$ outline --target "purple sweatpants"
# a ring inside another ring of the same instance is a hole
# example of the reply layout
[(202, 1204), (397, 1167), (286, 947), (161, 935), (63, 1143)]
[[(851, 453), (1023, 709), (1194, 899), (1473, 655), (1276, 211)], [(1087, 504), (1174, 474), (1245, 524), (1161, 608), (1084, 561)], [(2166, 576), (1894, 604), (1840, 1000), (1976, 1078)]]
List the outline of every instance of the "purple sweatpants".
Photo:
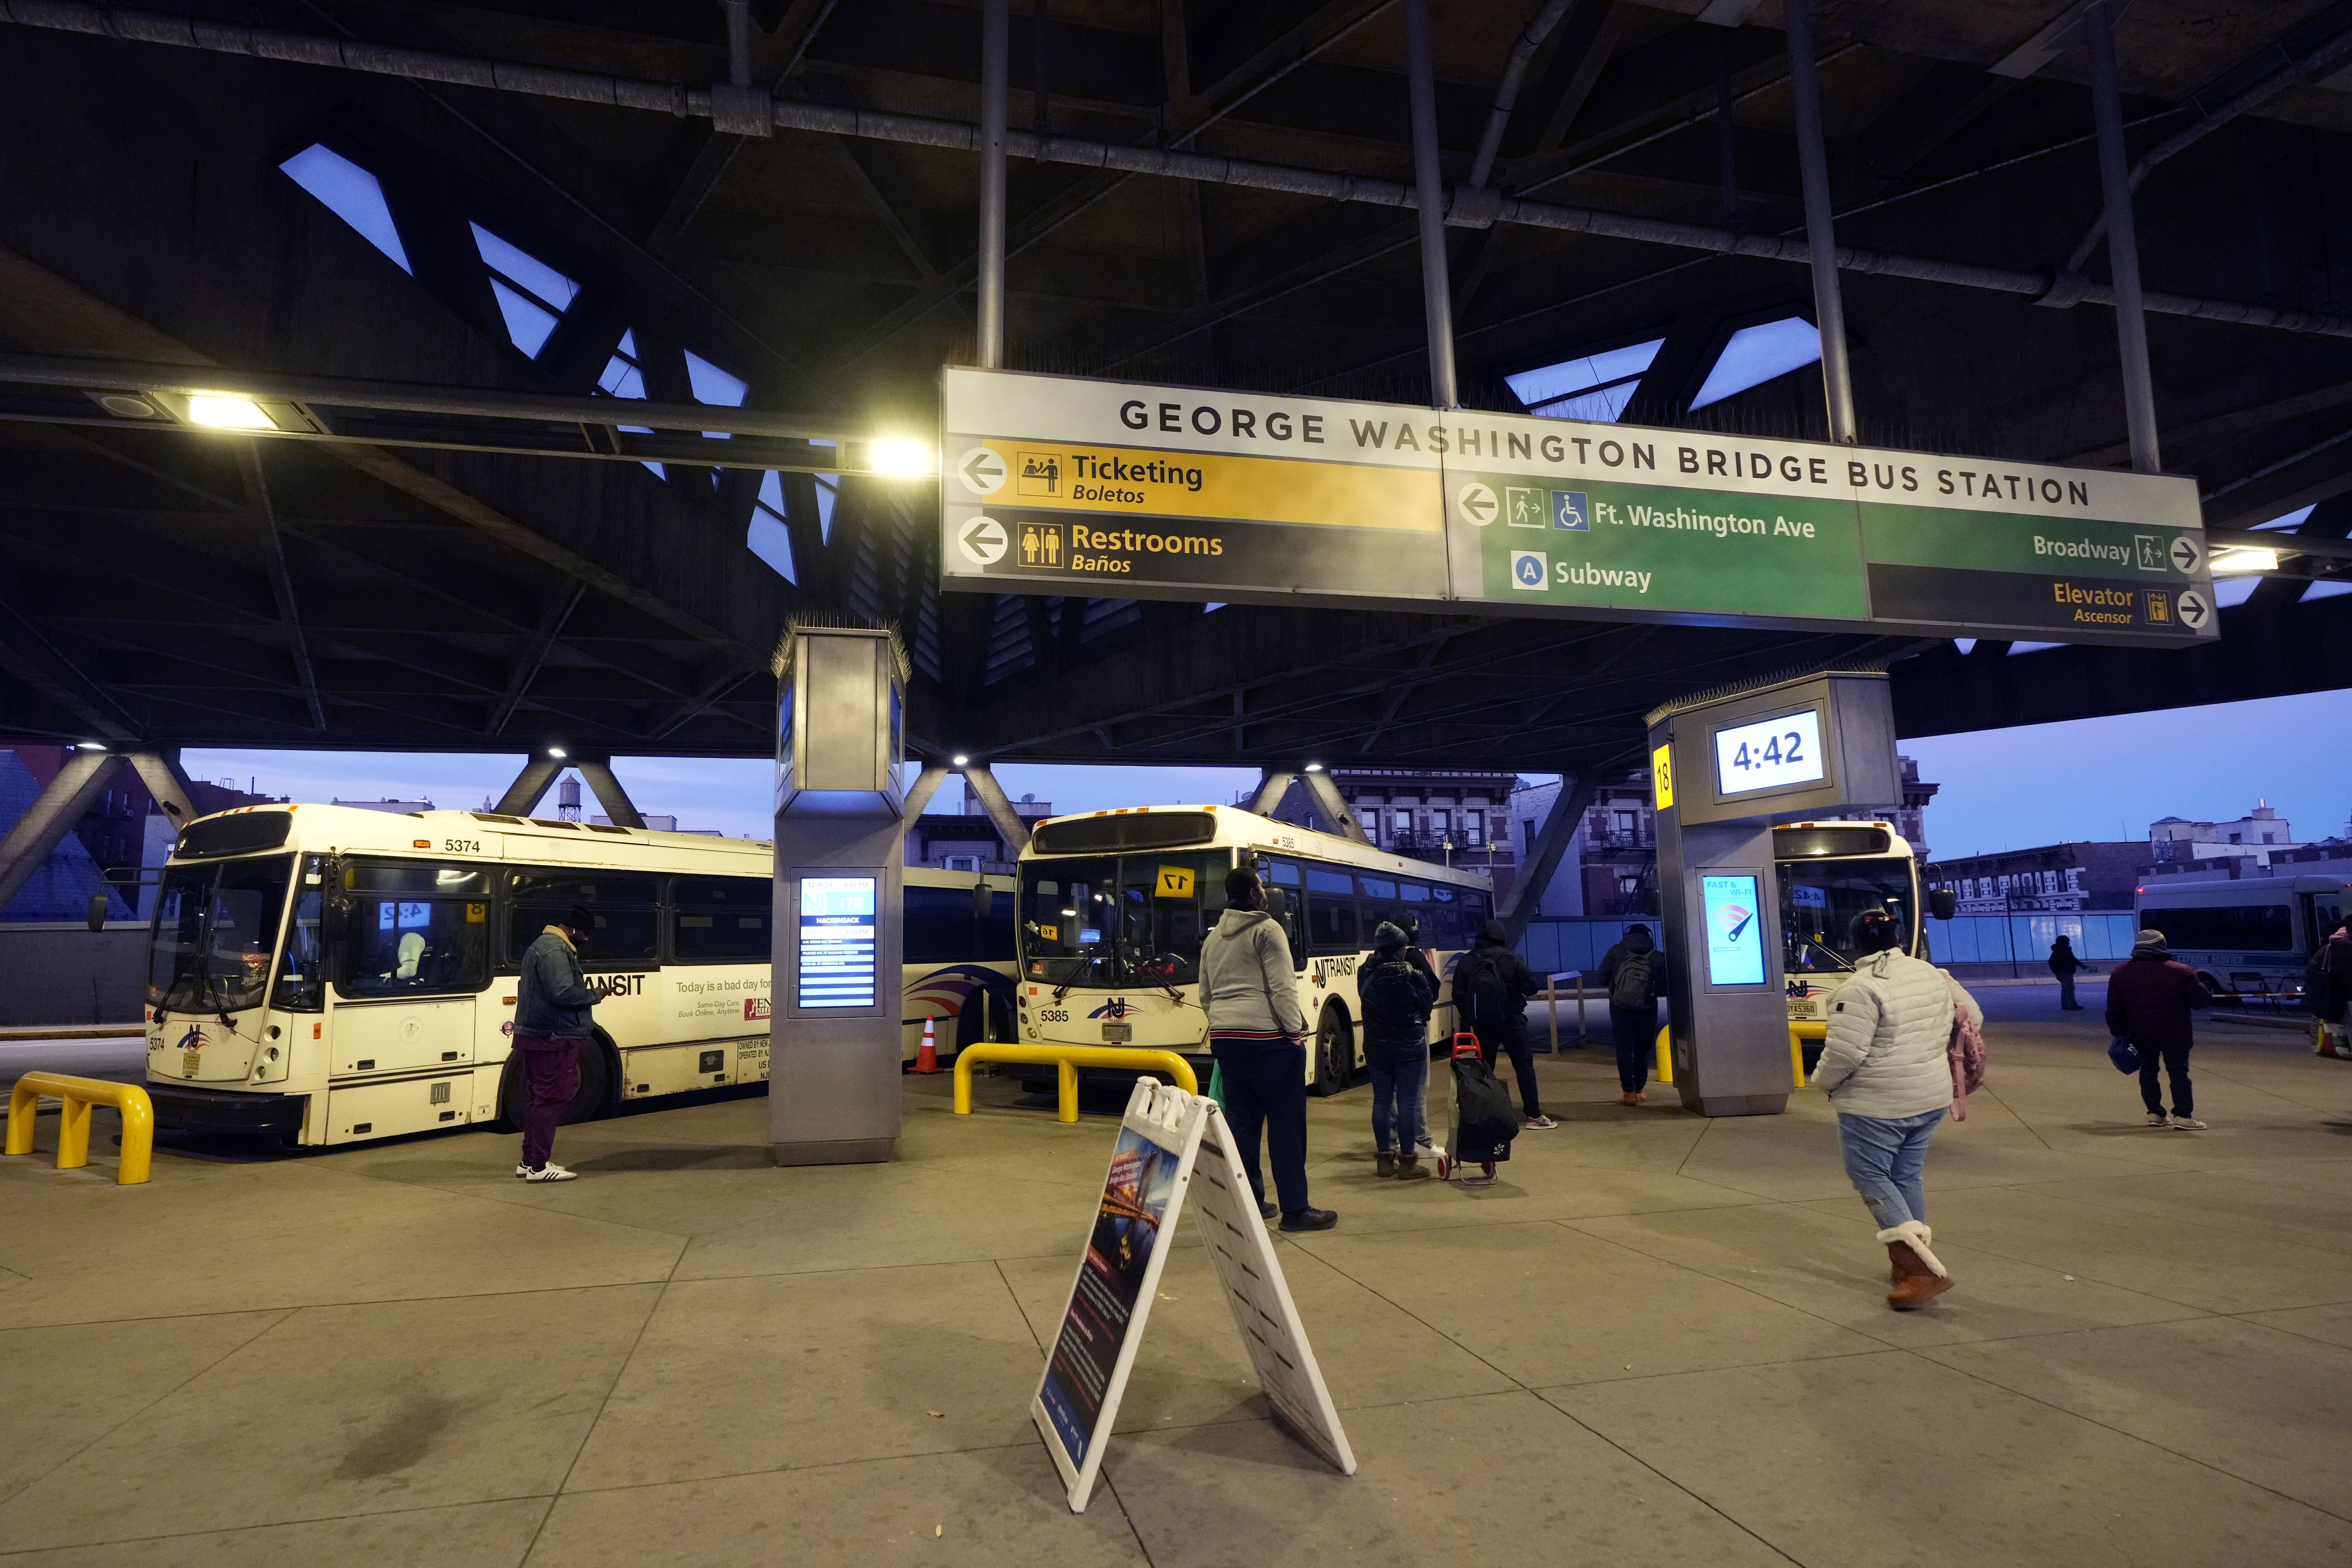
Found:
[(520, 1056), (528, 1089), (528, 1101), (523, 1119), (522, 1163), (535, 1169), (550, 1160), (558, 1121), (578, 1087), (578, 1058), (583, 1041), (518, 1034), (512, 1038), (516, 1054)]

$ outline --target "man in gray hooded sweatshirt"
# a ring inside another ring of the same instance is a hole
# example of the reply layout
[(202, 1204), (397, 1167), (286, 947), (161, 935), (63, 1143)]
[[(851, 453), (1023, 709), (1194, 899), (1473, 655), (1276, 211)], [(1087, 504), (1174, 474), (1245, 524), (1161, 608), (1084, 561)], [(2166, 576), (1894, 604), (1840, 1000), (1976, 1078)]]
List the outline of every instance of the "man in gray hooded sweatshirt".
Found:
[(1238, 1141), (1241, 1157), (1263, 1213), (1271, 1218), (1258, 1151), (1263, 1131), (1273, 1167), (1283, 1231), (1327, 1230), (1338, 1223), (1336, 1214), (1310, 1206), (1306, 1172), (1307, 1129), (1305, 1037), (1307, 1024), (1297, 995), (1296, 969), (1283, 927), (1265, 912), (1268, 897), (1255, 869), (1237, 868), (1226, 879), (1226, 910), (1202, 943), (1200, 963), (1201, 993), (1208, 1018), (1211, 1050), (1222, 1073), (1225, 1115)]

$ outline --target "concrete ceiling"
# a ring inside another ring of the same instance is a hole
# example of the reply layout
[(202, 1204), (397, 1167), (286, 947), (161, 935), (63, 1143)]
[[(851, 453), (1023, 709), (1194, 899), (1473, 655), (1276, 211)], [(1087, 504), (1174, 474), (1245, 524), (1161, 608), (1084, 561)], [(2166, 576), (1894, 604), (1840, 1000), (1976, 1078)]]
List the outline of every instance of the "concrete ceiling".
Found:
[[(0, 393), (0, 737), (205, 744), (507, 750), (545, 741), (623, 752), (759, 755), (770, 745), (769, 650), (796, 614), (893, 621), (915, 656), (914, 743), (1044, 761), (1256, 762), (1318, 755), (1389, 764), (1577, 769), (1628, 752), (1645, 708), (1695, 686), (1830, 662), (1890, 662), (1907, 734), (2341, 685), (2352, 611), (2282, 580), (2224, 613), (2221, 645), (2192, 652), (2046, 651), (1840, 636), (940, 594), (929, 496), (877, 480), (780, 481), (795, 583), (745, 549), (761, 474), (362, 444), (311, 445), (89, 424), (88, 401)], [(628, 331), (656, 400), (691, 402), (688, 351), (749, 382), (751, 405), (864, 428), (931, 426), (938, 366), (970, 357), (976, 163), (967, 153), (802, 132), (737, 138), (700, 119), (59, 30), (109, 25), (86, 6), (17, 3), (0, 9), (0, 351), (570, 395), (587, 394)], [(1409, 213), (1016, 161), (1008, 330), (1015, 365), (1204, 384), (1422, 400), (1421, 308)], [(2061, 0), (1820, 0), (1841, 241), (2007, 268), (2062, 268), (2099, 216), (2082, 49), (2065, 37), (2027, 47), (2077, 8)], [(2333, 315), (2352, 302), (2352, 102), (2326, 51), (2352, 26), (2352, 4), (2135, 1), (2117, 31), (2136, 149), (2205, 130), (2148, 175), (2137, 209), (2151, 289)], [(1376, 0), (1013, 0), (1014, 126), (1397, 179), (1408, 171), (1400, 10)], [(1695, 20), (1708, 0), (1578, 0), (1533, 57), (1494, 175), (1506, 194), (1770, 234), (1800, 224), (1780, 5), (1768, 0), (1730, 28)], [(1693, 415), (1686, 404), (1729, 331), (1810, 308), (1802, 268), (1586, 236), (1500, 227), (1452, 232), (1466, 396), (1507, 409), (1504, 374), (1630, 341), (1666, 340), (1627, 419), (1803, 437), (1822, 432), (1818, 376), (1803, 371)], [(1934, 450), (2120, 467), (2123, 416), (2109, 311), (1853, 275), (1846, 298), (1865, 440)], [(2352, 340), (2158, 315), (2149, 323), (2168, 468), (2199, 476), (2213, 526), (2242, 526), (2318, 502), (2305, 532), (2342, 539), (2352, 485)], [(242, 27), (621, 76), (698, 90), (728, 72), (722, 10), (697, 0), (482, 4), (244, 0), (167, 11)], [(969, 121), (977, 118), (978, 5), (938, 0), (759, 0), (751, 75), (787, 100)], [(1449, 179), (1465, 174), (1531, 0), (1439, 0), (1437, 73)], [(479, 221), (577, 279), (583, 289), (535, 360), (513, 348), (466, 224)], [(378, 175), (413, 268), (404, 272), (278, 169), (320, 142)]]

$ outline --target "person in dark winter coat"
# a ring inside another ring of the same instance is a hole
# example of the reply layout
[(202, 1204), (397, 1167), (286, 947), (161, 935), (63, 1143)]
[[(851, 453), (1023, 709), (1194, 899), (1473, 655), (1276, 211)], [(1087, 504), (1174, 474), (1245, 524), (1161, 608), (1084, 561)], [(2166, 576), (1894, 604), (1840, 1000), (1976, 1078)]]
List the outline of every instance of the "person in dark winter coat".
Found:
[(1491, 1069), (1498, 1049), (1509, 1053), (1516, 1073), (1527, 1128), (1549, 1129), (1558, 1124), (1542, 1113), (1525, 1016), (1526, 1002), (1541, 985), (1522, 958), (1508, 944), (1507, 930), (1500, 920), (1487, 920), (1475, 944), (1458, 960), (1452, 974), (1457, 1020), (1475, 1035), (1483, 1058)]
[[(2149, 1125), (2200, 1131), (2207, 1124), (2193, 1118), (2193, 1095), (2188, 1062), (2193, 1044), (2191, 1010), (2210, 1006), (2212, 995), (2189, 966), (2171, 958), (2162, 931), (2145, 928), (2137, 933), (2131, 959), (2110, 971), (2105, 1019), (2112, 1035), (2130, 1040), (2141, 1055), (2140, 1086)], [(2168, 1119), (2158, 1082), (2159, 1066), (2169, 1076), (2173, 1108)]]
[(2072, 948), (2070, 936), (2060, 934), (2054, 941), (2048, 960), (2048, 967), (2057, 979), (2060, 989), (2060, 1006), (2062, 1010), (2083, 1010), (2075, 996), (2075, 975), (2082, 966)]
[(577, 951), (593, 931), (594, 918), (585, 907), (574, 906), (534, 940), (521, 959), (512, 1045), (526, 1076), (528, 1100), (524, 1114), (522, 1148), (515, 1175), (530, 1182), (562, 1182), (574, 1179), (576, 1173), (551, 1161), (557, 1124), (578, 1086), (580, 1052), (592, 1047), (593, 994), (586, 987)]
[(1423, 1111), (1430, 1058), (1427, 1030), (1439, 984), (1426, 957), (1398, 925), (1384, 921), (1375, 930), (1373, 957), (1359, 975), (1359, 994), (1363, 1015), (1365, 1057), (1373, 1089), (1372, 1121), (1378, 1176), (1426, 1179), (1432, 1173), (1421, 1163), (1416, 1151), (1427, 1142)]
[(2316, 1016), (2316, 1054), (2340, 1058), (2352, 1058), (2352, 924), (2339, 923), (2311, 958), (2305, 979), (2306, 1008)]
[[(1665, 956), (1656, 946), (1648, 925), (1637, 923), (1627, 928), (1622, 940), (1605, 952), (1600, 970), (1601, 987), (1609, 998), (1609, 1014), (1615, 1047), (1622, 1104), (1638, 1105), (1645, 1102), (1645, 1088), (1659, 1026), (1657, 1000), (1665, 981)], [(1637, 960), (1647, 974), (1644, 998), (1639, 1005), (1620, 1006), (1616, 982), (1627, 964)]]
[(1294, 960), (1283, 926), (1267, 912), (1269, 897), (1256, 871), (1245, 867), (1231, 870), (1225, 881), (1226, 908), (1202, 943), (1200, 993), (1207, 1016), (1211, 1049), (1223, 1083), (1223, 1110), (1263, 1215), (1272, 1218), (1260, 1163), (1261, 1141), (1265, 1144), (1278, 1200), (1281, 1229), (1293, 1232), (1328, 1229), (1338, 1223), (1337, 1214), (1310, 1205), (1307, 1173), (1306, 1017), (1298, 1001)]

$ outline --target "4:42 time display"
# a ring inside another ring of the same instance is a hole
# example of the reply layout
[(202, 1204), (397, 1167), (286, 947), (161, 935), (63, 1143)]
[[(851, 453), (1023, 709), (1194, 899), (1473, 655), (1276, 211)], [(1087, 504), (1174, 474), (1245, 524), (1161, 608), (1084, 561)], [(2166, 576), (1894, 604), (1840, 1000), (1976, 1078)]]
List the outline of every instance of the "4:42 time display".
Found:
[(1727, 795), (1764, 791), (1821, 781), (1825, 775), (1820, 736), (1820, 713), (1811, 707), (1793, 713), (1737, 724), (1714, 732), (1718, 793)]

